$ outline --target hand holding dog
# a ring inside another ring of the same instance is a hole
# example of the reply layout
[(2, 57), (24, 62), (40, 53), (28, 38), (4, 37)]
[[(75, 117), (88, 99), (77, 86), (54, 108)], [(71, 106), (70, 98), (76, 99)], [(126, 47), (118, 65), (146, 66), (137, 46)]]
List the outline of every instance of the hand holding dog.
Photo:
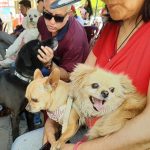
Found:
[(41, 46), (41, 50), (40, 48), (38, 51), (39, 54), (37, 56), (40, 61), (46, 66), (50, 64), (54, 55), (53, 50), (49, 47), (47, 46), (43, 47), (45, 46)]

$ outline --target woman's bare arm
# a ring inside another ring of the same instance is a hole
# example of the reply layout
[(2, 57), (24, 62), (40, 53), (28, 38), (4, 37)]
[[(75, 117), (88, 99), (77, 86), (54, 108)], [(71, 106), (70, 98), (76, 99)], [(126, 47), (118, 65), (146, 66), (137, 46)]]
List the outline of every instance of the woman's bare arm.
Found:
[(96, 61), (96, 57), (92, 51), (91, 51), (87, 58), (85, 62), (85, 64), (92, 66), (95, 66)]

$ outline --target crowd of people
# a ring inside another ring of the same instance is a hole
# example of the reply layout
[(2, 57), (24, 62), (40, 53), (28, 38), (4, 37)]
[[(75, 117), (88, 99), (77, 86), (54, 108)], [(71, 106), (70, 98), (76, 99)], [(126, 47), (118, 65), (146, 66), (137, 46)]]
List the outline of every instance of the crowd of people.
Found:
[[(150, 89), (149, 85), (150, 73), (150, 64), (149, 59), (150, 53), (149, 49), (150, 21), (150, 0), (120, 0), (116, 1), (110, 0), (103, 0), (106, 5), (107, 19), (94, 46), (94, 47), (90, 52), (87, 36), (83, 25), (86, 23), (82, 20), (88, 20), (93, 14), (90, 1), (86, 1), (85, 6), (80, 9), (82, 19), (77, 18), (75, 7), (70, 8), (70, 6), (65, 6), (55, 9), (51, 9), (51, 4), (55, 1), (47, 0), (37, 0), (38, 5), (37, 7), (41, 15), (38, 21), (39, 39), (44, 40), (55, 37), (58, 41), (58, 47), (56, 51), (54, 51), (50, 48), (46, 46), (39, 49), (37, 57), (43, 63), (45, 71), (49, 74), (51, 70), (57, 67), (60, 71), (60, 79), (69, 82), (70, 73), (72, 72), (76, 64), (80, 63), (84, 63), (93, 67), (97, 66), (109, 71), (116, 73), (123, 73), (129, 76), (133, 84), (140, 93), (147, 96), (147, 104), (145, 110), (138, 116), (125, 125), (122, 129), (115, 133), (104, 138), (98, 138), (94, 140), (83, 142), (76, 141), (74, 144), (65, 144), (62, 150), (116, 150), (124, 150), (137, 144), (137, 145), (145, 141), (149, 142), (150, 138), (149, 128), (150, 122), (149, 116), (150, 110)], [(12, 145), (12, 150), (24, 150), (29, 149), (36, 150), (42, 146), (43, 135), (47, 137), (48, 142), (53, 141), (54, 135), (54, 123), (49, 117), (45, 122), (45, 126), (41, 129), (26, 133), (17, 138)], [(25, 16), (28, 9), (31, 8), (30, 1), (26, 0), (22, 0), (20, 3), (21, 13)], [(10, 45), (15, 39), (16, 35), (15, 32), (12, 36), (7, 34), (7, 39), (2, 40), (6, 42), (10, 41)], [(6, 33), (0, 31), (0, 38), (4, 38)], [(79, 131), (78, 135), (82, 137), (85, 132)], [(5, 44), (2, 48), (7, 49), (8, 44)], [(24, 4), (28, 2), (29, 6)]]

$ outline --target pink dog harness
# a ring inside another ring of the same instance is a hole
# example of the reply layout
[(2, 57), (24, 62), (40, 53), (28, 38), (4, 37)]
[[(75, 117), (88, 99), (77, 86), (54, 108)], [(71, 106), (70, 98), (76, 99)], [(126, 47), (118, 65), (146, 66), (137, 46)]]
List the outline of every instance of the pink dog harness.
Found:
[(67, 105), (62, 105), (64, 106), (61, 106), (54, 111), (47, 111), (47, 114), (49, 118), (59, 123), (60, 124), (64, 123), (63, 122), (63, 117), (65, 112), (66, 106)]

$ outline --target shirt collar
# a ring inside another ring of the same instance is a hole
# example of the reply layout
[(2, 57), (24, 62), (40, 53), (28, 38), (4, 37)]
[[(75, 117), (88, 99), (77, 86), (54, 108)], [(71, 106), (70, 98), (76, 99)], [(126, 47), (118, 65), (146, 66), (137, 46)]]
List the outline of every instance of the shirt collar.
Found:
[(68, 30), (69, 24), (69, 20), (64, 27), (60, 30), (56, 36), (56, 39), (59, 41), (63, 39)]

